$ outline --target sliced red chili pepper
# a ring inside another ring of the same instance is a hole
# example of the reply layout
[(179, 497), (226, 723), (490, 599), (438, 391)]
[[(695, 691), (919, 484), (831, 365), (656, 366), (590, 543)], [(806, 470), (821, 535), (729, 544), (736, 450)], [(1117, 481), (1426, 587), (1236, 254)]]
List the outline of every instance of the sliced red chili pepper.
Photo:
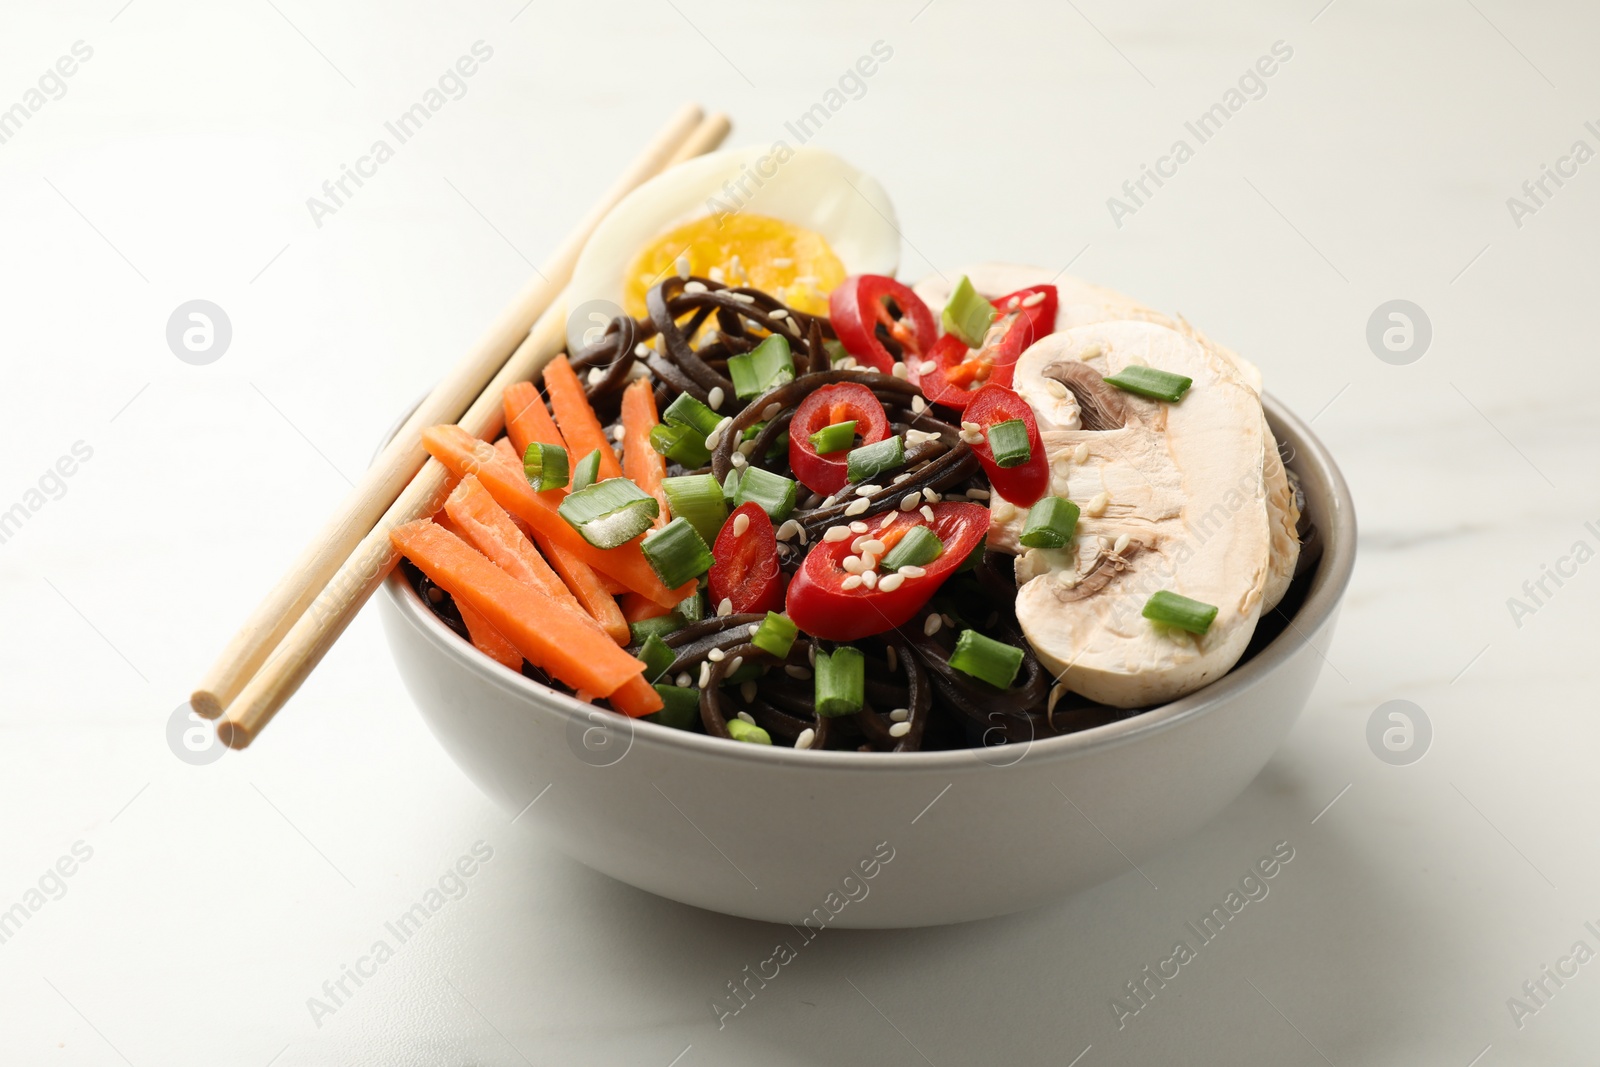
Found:
[(836, 542), (821, 541), (813, 546), (788, 587), (785, 610), (801, 631), (827, 640), (850, 641), (898, 627), (909, 622), (982, 541), (990, 526), (988, 509), (971, 503), (941, 503), (931, 505), (934, 518), (930, 523), (919, 511), (896, 513), (892, 523), (880, 529), (874, 520), (869, 537), (883, 542), (889, 550), (914, 526), (929, 526), (944, 544), (942, 555), (924, 566), (922, 576), (904, 577), (896, 589), (884, 590), (881, 575), (875, 589), (861, 584), (846, 590), (843, 583), (852, 576), (842, 563), (853, 554), (854, 538)]
[[(775, 531), (770, 519), (760, 504), (751, 501), (735, 509), (720, 530), (713, 548), (714, 562), (709, 572), (709, 587), (711, 603), (715, 608), (725, 599), (731, 602), (733, 614), (760, 613), (776, 609), (783, 599)], [(747, 524), (738, 523), (740, 515), (748, 519)], [(734, 532), (738, 525), (746, 525), (741, 533)]]
[(887, 439), (891, 432), (891, 426), (882, 404), (866, 386), (851, 381), (822, 386), (801, 402), (789, 427), (789, 461), (794, 477), (815, 493), (835, 494), (847, 484), (847, 449), (819, 455), (810, 436), (827, 426), (853, 420), (862, 445)]
[[(972, 394), (963, 412), (963, 421), (975, 422), (984, 429), (983, 439), (971, 446), (984, 469), (994, 492), (1018, 507), (1029, 507), (1049, 492), (1049, 468), (1034, 414), (1030, 405), (1014, 391), (992, 380)], [(1024, 464), (1003, 468), (996, 464), (987, 434), (990, 427), (1014, 419), (1020, 419), (1027, 429), (1030, 457)]]
[(938, 332), (933, 316), (925, 304), (910, 288), (887, 276), (865, 274), (850, 277), (830, 292), (829, 317), (840, 343), (861, 364), (890, 374), (896, 360), (920, 360), (935, 342)]
[[(923, 361), (908, 361), (909, 380), (919, 385), (930, 401), (957, 410), (965, 408), (971, 399), (971, 394), (990, 381), (1009, 387), (1013, 379), (1015, 364), (1022, 353), (1036, 341), (1053, 331), (1058, 307), (1058, 293), (1054, 285), (1040, 285), (1019, 290), (991, 301), (1000, 314), (983, 349), (973, 352), (953, 334), (941, 337)], [(923, 370), (930, 361), (933, 365)]]

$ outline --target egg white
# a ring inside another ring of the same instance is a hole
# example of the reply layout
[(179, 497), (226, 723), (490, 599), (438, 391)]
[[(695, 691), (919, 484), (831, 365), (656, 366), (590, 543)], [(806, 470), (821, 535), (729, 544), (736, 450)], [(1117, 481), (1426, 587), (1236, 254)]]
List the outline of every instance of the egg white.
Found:
[[(893, 275), (898, 267), (901, 240), (891, 202), (879, 182), (832, 153), (816, 148), (789, 149), (781, 145), (773, 147), (722, 150), (675, 166), (630, 193), (601, 221), (577, 261), (570, 284), (569, 311), (599, 300), (622, 308), (625, 270), (638, 253), (662, 233), (693, 219), (730, 210), (769, 216), (821, 234), (849, 274), (869, 273)], [(568, 342), (573, 352), (583, 346), (583, 334), (595, 325), (591, 313), (569, 318)]]

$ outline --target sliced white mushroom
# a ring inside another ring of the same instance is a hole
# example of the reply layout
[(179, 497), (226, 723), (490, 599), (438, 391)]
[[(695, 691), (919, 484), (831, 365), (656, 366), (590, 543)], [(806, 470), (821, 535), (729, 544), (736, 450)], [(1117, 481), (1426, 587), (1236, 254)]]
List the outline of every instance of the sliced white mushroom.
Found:
[[(1263, 383), (1260, 369), (1237, 353), (1217, 344), (1181, 316), (1172, 318), (1114, 290), (1039, 267), (1001, 263), (981, 263), (964, 271), (977, 292), (993, 297), (1033, 285), (1051, 283), (1058, 287), (1057, 331), (1103, 322), (1138, 321), (1158, 324), (1180, 332), (1224, 360), (1259, 397)], [(1275, 607), (1287, 590), (1298, 560), (1299, 544), (1296, 528), (1299, 516), (1275, 440), (1263, 417), (1263, 471), (1273, 534), (1265, 611)], [(1041, 428), (1073, 429), (1080, 425), (1076, 399), (1070, 394), (1065, 398), (1044, 380), (1025, 381), (1020, 378), (1013, 384), (1037, 414)], [(959, 274), (946, 277), (934, 273), (913, 286), (937, 319)]]
[[(1071, 690), (1114, 707), (1141, 707), (1175, 699), (1223, 675), (1239, 660), (1258, 622), (1268, 579), (1270, 534), (1263, 466), (1263, 426), (1258, 397), (1224, 359), (1178, 330), (1154, 323), (1122, 321), (1078, 327), (1045, 338), (1026, 351), (1016, 367), (1018, 381), (1061, 380), (1078, 400), (1081, 427), (1040, 431), (1051, 466), (1051, 490), (1078, 503), (1081, 511), (1074, 548), (1057, 552), (1025, 551), (1018, 542), (1026, 512), (1002, 500), (992, 501), (990, 545), (1019, 555), (1017, 615), (1040, 660)], [(1207, 634), (1196, 636), (1151, 623), (1141, 613), (1150, 596), (1162, 588), (1219, 608)], [(1177, 405), (1150, 400), (1107, 386), (1102, 378), (1136, 363), (1191, 377), (1195, 383)]]

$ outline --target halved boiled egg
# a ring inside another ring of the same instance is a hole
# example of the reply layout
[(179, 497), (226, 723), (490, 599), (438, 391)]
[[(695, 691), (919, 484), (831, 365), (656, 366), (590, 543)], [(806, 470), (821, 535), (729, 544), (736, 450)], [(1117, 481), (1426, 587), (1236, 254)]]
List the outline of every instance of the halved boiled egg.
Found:
[[(571, 284), (570, 307), (592, 300), (607, 300), (635, 317), (646, 314), (645, 294), (668, 275), (680, 271), (768, 291), (799, 311), (826, 314), (828, 293), (850, 274), (894, 274), (901, 246), (892, 205), (878, 182), (833, 154), (817, 148), (792, 149), (781, 142), (771, 147), (721, 151), (675, 166), (629, 194), (602, 220), (577, 261)], [(592, 322), (569, 322), (568, 344), (576, 352)]]

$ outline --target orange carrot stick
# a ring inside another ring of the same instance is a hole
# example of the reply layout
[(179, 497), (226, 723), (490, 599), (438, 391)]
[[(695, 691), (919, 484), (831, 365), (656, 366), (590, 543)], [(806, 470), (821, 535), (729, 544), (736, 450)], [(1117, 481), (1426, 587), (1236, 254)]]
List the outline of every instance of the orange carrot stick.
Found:
[[(524, 658), (482, 615), (465, 602), (456, 602), (455, 606), (461, 616), (473, 645), (481, 652), (512, 670), (520, 673)], [(443, 511), (434, 516), (434, 521), (447, 531), (459, 537), (461, 532)]]
[(664, 702), (651, 684), (645, 681), (642, 674), (631, 678), (611, 694), (607, 698), (615, 710), (631, 717), (640, 717), (662, 709)]
[(634, 541), (607, 551), (591, 545), (558, 513), (556, 504), (533, 490), (520, 467), (492, 445), (473, 437), (457, 425), (434, 426), (422, 432), (423, 442), (429, 453), (459, 476), (474, 474), (503, 508), (530, 524), (542, 546), (558, 546), (585, 564), (665, 606), (674, 606), (693, 591), (693, 583), (686, 583), (678, 590), (668, 590), (661, 582)]
[(654, 524), (658, 528), (665, 526), (668, 520), (669, 506), (662, 484), (666, 472), (665, 459), (650, 445), (650, 434), (659, 419), (650, 378), (638, 378), (625, 389), (621, 405), (621, 419), (624, 429), (622, 466), (624, 475), (660, 502), (660, 509)]
[(568, 445), (570, 462), (574, 465), (594, 450), (600, 453), (599, 480), (622, 476), (621, 466), (601, 425), (566, 357), (562, 354), (547, 365), (544, 372), (544, 381), (557, 424)]
[[(507, 433), (519, 459), (525, 454), (530, 443), (537, 442), (567, 449), (566, 441), (552, 419), (536, 387), (530, 382), (518, 382), (507, 387), (503, 395)], [(569, 457), (575, 461), (579, 457)]]
[(670, 610), (641, 595), (629, 592), (620, 596), (620, 607), (626, 622), (633, 623), (668, 614)]
[(555, 599), (567, 601), (572, 608), (581, 606), (556, 573), (477, 479), (470, 475), (463, 478), (447, 500), (445, 509), (455, 528), (446, 527), (468, 542), (513, 576)]
[[(518, 581), (461, 540), (425, 518), (394, 529), (390, 535), (395, 548), (456, 599), (482, 614), (524, 657), (573, 689), (584, 689), (608, 698), (643, 673), (643, 664), (616, 646), (590, 618)], [(647, 696), (630, 686), (621, 698), (638, 714), (649, 702)]]
[[(631, 637), (627, 622), (614, 599), (615, 594), (628, 588), (597, 572), (562, 547), (540, 539), (541, 544), (569, 594), (574, 595), (583, 608), (619, 645), (628, 645)], [(516, 463), (510, 442), (503, 438), (496, 442), (496, 448)]]

